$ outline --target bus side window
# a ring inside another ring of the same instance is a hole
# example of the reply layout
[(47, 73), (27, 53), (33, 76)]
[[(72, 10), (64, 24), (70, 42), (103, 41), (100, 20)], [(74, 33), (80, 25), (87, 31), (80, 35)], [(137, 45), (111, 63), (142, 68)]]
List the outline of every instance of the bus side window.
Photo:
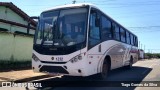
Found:
[(138, 48), (138, 40), (136, 36), (136, 45)]
[(127, 44), (130, 44), (130, 35), (128, 31), (126, 31), (126, 38)]
[(112, 38), (111, 24), (111, 23), (108, 19), (107, 17), (106, 19), (106, 17), (102, 15), (102, 19), (101, 17), (102, 23), (102, 40), (107, 40)]
[(97, 25), (96, 21), (98, 20), (95, 20), (99, 18), (98, 14), (94, 11), (95, 12), (91, 11), (90, 20), (90, 24), (89, 37), (89, 44), (90, 48), (94, 46), (95, 45), (97, 45), (100, 41), (100, 25)]
[(130, 34), (131, 44), (132, 45), (134, 45), (134, 39), (132, 34)]
[(117, 25), (113, 23), (112, 22), (112, 27), (114, 39), (119, 40), (120, 40), (120, 33), (119, 30), (120, 32), (118, 25)]
[(124, 29), (120, 28), (121, 40), (122, 42), (126, 42), (126, 34)]
[(134, 36), (134, 46), (137, 46), (137, 38), (138, 37)]

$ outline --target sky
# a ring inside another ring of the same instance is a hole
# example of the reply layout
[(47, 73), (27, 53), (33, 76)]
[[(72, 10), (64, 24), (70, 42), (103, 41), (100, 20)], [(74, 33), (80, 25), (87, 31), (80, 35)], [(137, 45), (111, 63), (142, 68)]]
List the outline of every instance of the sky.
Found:
[[(87, 2), (85, 3), (90, 3), (94, 4), (112, 18), (118, 22), (132, 32), (137, 35), (140, 43), (140, 47), (139, 48), (145, 49), (145, 52), (156, 53), (160, 53), (160, 0), (76, 0), (76, 3), (82, 3)], [(67, 4), (71, 4), (73, 0), (0, 0), (0, 2), (11, 2), (14, 4), (30, 16), (39, 16), (41, 12), (49, 8), (55, 7), (55, 6)]]

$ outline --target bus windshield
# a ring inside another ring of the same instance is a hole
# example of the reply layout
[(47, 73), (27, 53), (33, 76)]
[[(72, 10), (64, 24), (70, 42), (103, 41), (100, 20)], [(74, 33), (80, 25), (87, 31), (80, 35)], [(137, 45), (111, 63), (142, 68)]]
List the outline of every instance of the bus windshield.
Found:
[(74, 45), (79, 44), (85, 41), (86, 37), (85, 38), (86, 34), (87, 10), (86, 8), (73, 8), (71, 9), (67, 9), (55, 10), (44, 12), (41, 14), (37, 28), (36, 34), (35, 37), (35, 44), (44, 45), (50, 45), (60, 47), (70, 46)]

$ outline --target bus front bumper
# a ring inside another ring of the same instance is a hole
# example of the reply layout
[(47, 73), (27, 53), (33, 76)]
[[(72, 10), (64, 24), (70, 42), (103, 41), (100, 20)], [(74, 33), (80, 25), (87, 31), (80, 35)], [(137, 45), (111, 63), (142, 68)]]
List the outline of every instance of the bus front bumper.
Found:
[(32, 60), (32, 68), (34, 72), (39, 72), (51, 74), (59, 74), (73, 76), (89, 76), (88, 71), (87, 73), (87, 68), (86, 70), (84, 64), (81, 64), (81, 65), (78, 63), (73, 63), (75, 64), (68, 62), (64, 64), (53, 64), (43, 63), (40, 61), (34, 62), (36, 61)]

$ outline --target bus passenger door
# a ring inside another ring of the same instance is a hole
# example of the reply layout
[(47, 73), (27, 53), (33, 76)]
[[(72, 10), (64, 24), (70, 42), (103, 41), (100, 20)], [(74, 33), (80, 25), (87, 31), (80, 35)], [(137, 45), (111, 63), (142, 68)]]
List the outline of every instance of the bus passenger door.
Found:
[(89, 48), (91, 48), (95, 46), (100, 43), (101, 39), (100, 34), (100, 24), (99, 26), (100, 22), (99, 24), (100, 20), (99, 22), (100, 18), (99, 20), (99, 15), (96, 15), (98, 14), (94, 11), (92, 11), (90, 17), (90, 24), (89, 37)]
[(88, 46), (89, 49), (94, 48), (96, 48), (96, 52), (93, 54), (97, 54), (101, 53), (101, 45), (100, 44), (101, 40), (100, 25), (100, 15), (95, 11), (97, 10), (91, 10), (90, 21), (89, 37), (89, 41)]
[(96, 10), (91, 10), (90, 19), (89, 31), (88, 40), (88, 61), (92, 63), (90, 65), (91, 67), (90, 72), (97, 73), (97, 69), (100, 59), (102, 56), (103, 55), (101, 51), (102, 50), (101, 46), (100, 42), (101, 44), (101, 38), (100, 34), (101, 36), (100, 27), (100, 17)]

